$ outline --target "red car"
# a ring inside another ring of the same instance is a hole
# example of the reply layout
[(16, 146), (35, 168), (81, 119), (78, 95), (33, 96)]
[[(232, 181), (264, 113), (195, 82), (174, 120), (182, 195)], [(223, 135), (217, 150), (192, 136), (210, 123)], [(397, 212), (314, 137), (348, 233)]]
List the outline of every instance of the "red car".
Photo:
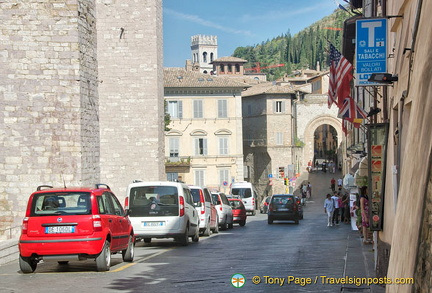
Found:
[(96, 184), (95, 188), (65, 188), (55, 189), (50, 186), (42, 185), (30, 196), (22, 226), (22, 231), (19, 241), (19, 263), (22, 273), (30, 273), (34, 272), (39, 261), (57, 260), (61, 265), (73, 260), (85, 260), (89, 258), (95, 258), (97, 271), (108, 271), (110, 268), (111, 254), (121, 252), (124, 261), (132, 262), (134, 255), (134, 232), (130, 221), (119, 201), (106, 184)]
[(246, 223), (247, 216), (245, 207), (242, 200), (240, 199), (232, 198), (230, 198), (228, 199), (232, 208), (233, 217), (233, 221), (234, 223), (238, 223), (240, 226), (244, 226)]

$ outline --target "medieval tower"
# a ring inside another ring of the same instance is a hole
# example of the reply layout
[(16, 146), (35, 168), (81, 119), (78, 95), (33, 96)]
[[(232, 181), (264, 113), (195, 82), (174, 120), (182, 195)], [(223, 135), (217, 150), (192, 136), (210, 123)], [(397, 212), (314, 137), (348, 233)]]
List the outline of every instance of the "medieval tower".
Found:
[(210, 63), (218, 58), (217, 55), (218, 48), (217, 43), (217, 36), (196, 35), (191, 37), (191, 43), (192, 63), (193, 69), (202, 73), (210, 73), (213, 69), (213, 65)]

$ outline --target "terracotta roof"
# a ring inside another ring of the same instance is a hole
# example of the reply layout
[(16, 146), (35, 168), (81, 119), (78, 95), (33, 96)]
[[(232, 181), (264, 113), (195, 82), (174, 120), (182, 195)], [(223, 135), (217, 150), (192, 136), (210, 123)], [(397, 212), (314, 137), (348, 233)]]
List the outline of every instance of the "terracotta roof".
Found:
[(285, 86), (275, 85), (271, 82), (265, 82), (267, 83), (263, 83), (255, 85), (249, 88), (245, 91), (243, 92), (242, 97), (253, 96), (263, 94), (295, 94), (296, 90), (288, 86)]
[(217, 59), (210, 63), (219, 62), (233, 62), (242, 63), (246, 63), (249, 61), (240, 58), (229, 56), (225, 57), (222, 57)]
[(238, 81), (238, 80), (226, 77), (219, 77), (214, 75), (204, 74), (199, 72), (193, 71), (187, 71), (183, 69), (179, 68), (164, 68), (164, 88), (173, 88), (177, 87), (186, 88), (224, 88), (222, 87), (231, 88), (241, 88), (250, 87), (249, 85), (243, 82)]

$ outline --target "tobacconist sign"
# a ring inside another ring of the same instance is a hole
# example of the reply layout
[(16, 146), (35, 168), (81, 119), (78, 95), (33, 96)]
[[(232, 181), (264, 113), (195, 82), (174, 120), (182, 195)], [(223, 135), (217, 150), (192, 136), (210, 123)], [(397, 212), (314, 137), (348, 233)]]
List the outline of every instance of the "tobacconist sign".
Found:
[(388, 135), (388, 123), (383, 123), (379, 124), (368, 125), (368, 148), (369, 160), (368, 181), (369, 211), (370, 231), (378, 231), (382, 230), (383, 224), (383, 212), (384, 202), (385, 186), (386, 154)]

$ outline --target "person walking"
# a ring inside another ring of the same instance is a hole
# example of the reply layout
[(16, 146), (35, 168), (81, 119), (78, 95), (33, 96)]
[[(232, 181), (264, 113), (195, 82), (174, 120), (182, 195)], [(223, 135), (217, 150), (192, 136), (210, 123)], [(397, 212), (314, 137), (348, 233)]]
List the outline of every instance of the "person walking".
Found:
[(328, 224), (327, 225), (328, 227), (333, 226), (332, 220), (333, 218), (334, 207), (334, 203), (332, 199), (330, 194), (327, 194), (324, 203), (324, 213), (328, 214), (327, 215)]
[(310, 182), (308, 182), (307, 187), (307, 199), (310, 199), (312, 196), (312, 186)]
[(301, 202), (304, 207), (307, 195), (307, 191), (308, 187), (307, 184), (302, 184), (302, 197)]
[(334, 204), (334, 208), (332, 220), (332, 224), (335, 225), (333, 224), (339, 225), (339, 217), (340, 201), (337, 192), (335, 192), (333, 196), (330, 198), (333, 200)]
[(332, 192), (335, 192), (335, 188), (336, 180), (334, 178), (334, 177), (330, 180)]
[(337, 183), (338, 184), (338, 188), (342, 188), (343, 183), (343, 179), (342, 178), (338, 178)]

